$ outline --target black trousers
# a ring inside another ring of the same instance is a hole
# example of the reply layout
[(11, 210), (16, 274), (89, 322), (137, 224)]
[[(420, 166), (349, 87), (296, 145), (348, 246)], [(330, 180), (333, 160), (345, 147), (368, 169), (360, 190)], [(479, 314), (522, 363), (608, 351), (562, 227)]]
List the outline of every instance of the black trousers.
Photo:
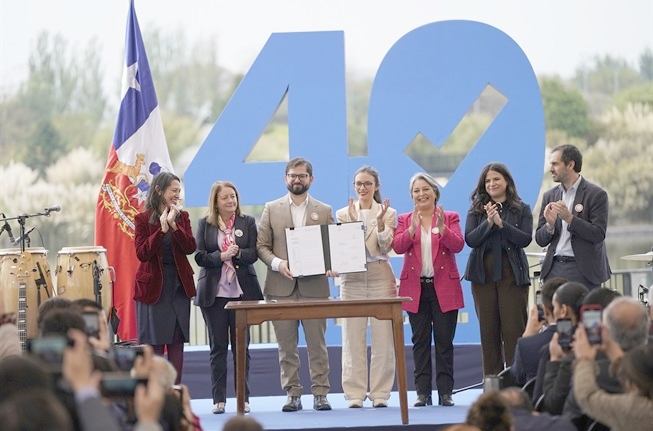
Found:
[[(241, 298), (225, 298), (217, 297), (212, 307), (200, 307), (207, 327), (209, 337), (210, 349), (210, 362), (212, 389), (213, 403), (226, 402), (227, 366), (227, 359), (228, 349), (230, 342), (232, 351), (234, 376), (236, 371), (236, 337), (235, 310), (225, 310), (225, 305), (230, 301), (237, 301)], [(246, 350), (246, 372), (245, 399), (248, 403), (250, 390), (249, 385), (250, 356), (248, 348)], [(247, 348), (249, 345), (249, 331), (247, 331)], [(234, 377), (234, 385), (236, 380)]]
[(436, 385), (439, 395), (452, 394), (454, 382), (453, 371), (454, 350), (453, 343), (458, 317), (458, 310), (449, 311), (445, 313), (441, 310), (432, 280), (431, 282), (422, 282), (419, 308), (417, 313), (408, 313), (410, 323), (412, 330), (413, 355), (415, 368), (414, 374), (416, 391), (418, 395), (431, 395), (432, 390), (433, 372), (431, 354), (431, 338), (435, 342)]

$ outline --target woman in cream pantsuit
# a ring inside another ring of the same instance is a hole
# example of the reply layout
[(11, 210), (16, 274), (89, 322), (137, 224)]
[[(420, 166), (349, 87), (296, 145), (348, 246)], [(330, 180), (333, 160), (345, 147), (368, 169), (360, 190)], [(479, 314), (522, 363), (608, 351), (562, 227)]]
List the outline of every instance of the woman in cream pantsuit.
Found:
[[(363, 221), (365, 228), (365, 239), (367, 259), (367, 272), (343, 274), (340, 293), (342, 299), (363, 299), (396, 297), (396, 281), (389, 262), (388, 253), (391, 249), (396, 223), (396, 211), (389, 207), (389, 199), (382, 201), (379, 189), (379, 175), (375, 168), (364, 166), (357, 170), (354, 176), (354, 187), (358, 200), (349, 199), (349, 205), (337, 211), (337, 222)], [(342, 387), (350, 408), (360, 408), (367, 397), (372, 401), (374, 407), (387, 407), (395, 375), (395, 359), (393, 342), (391, 321), (369, 318), (371, 331), (371, 360), (369, 366), (369, 396), (368, 392), (367, 327), (368, 318), (346, 318), (342, 326), (343, 341), (342, 358)]]

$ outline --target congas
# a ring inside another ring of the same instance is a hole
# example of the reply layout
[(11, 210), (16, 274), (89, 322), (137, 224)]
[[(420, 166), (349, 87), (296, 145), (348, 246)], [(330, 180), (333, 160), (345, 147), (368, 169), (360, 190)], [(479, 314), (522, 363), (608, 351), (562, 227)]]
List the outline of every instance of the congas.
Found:
[[(0, 249), (0, 286), (7, 312), (14, 312), (18, 313), (20, 300), (23, 294), (25, 295), (24, 302), (26, 315), (25, 326), (18, 322), (19, 330), (22, 341), (23, 331), (26, 331), (26, 338), (34, 338), (38, 336), (38, 329), (36, 321), (38, 312), (39, 296), (43, 302), (53, 295), (51, 272), (47, 259), (48, 250), (38, 247), (26, 248), (26, 253), (22, 254), (20, 248)], [(21, 284), (24, 280), (24, 290), (21, 289)]]
[(64, 247), (58, 253), (56, 271), (56, 290), (57, 294), (73, 300), (85, 298), (97, 301), (95, 291), (95, 278), (97, 278), (101, 304), (108, 317), (112, 306), (112, 276), (113, 268), (108, 266), (105, 248), (96, 246), (87, 247)]

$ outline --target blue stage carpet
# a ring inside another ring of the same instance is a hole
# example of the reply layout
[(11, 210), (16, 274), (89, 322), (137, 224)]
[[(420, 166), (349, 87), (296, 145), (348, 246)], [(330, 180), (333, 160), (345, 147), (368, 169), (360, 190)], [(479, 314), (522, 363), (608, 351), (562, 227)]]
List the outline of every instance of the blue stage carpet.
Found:
[[(250, 368), (250, 380), (251, 396), (255, 397), (268, 396), (285, 396), (280, 384), (277, 344), (259, 344), (250, 346), (251, 363)], [(186, 346), (184, 360), (183, 383), (189, 387), (192, 398), (196, 399), (205, 398), (211, 398), (211, 383), (209, 365), (209, 353), (208, 346)], [(465, 388), (483, 382), (480, 344), (459, 344), (454, 346), (454, 376), (456, 389)], [(330, 379), (331, 393), (342, 393), (341, 380), (341, 346), (329, 346)], [(301, 380), (304, 387), (304, 392), (310, 394), (310, 380), (308, 370), (306, 348), (300, 346), (301, 372)], [(414, 390), (412, 346), (408, 344), (405, 348), (406, 372), (408, 391)], [(233, 359), (230, 351), (227, 359), (229, 366), (227, 388), (227, 397), (235, 397), (233, 378)], [(397, 391), (396, 382), (393, 390)], [(432, 359), (434, 365), (436, 360)]]
[[(250, 377), (252, 417), (261, 423), (266, 430), (309, 430), (316, 429), (334, 431), (346, 430), (353, 431), (408, 430), (415, 431), (438, 430), (446, 425), (460, 423), (465, 420), (469, 407), (476, 399), (481, 391), (477, 389), (464, 390), (454, 395), (455, 407), (432, 406), (420, 408), (412, 407), (416, 397), (414, 390), (412, 350), (410, 345), (406, 346), (405, 354), (408, 389), (409, 425), (402, 425), (398, 397), (395, 391), (391, 396), (388, 408), (372, 408), (369, 399), (363, 409), (349, 409), (341, 388), (341, 346), (329, 346), (331, 392), (329, 396), (333, 411), (313, 411), (305, 347), (300, 347), (300, 357), (302, 361), (302, 378), (305, 394), (302, 398), (304, 410), (292, 413), (280, 412), (287, 398), (280, 387), (278, 357), (276, 344), (252, 345), (250, 349), (251, 361)], [(227, 414), (215, 415), (211, 413), (212, 404), (208, 346), (186, 346), (183, 382), (189, 386), (193, 410), (200, 418), (203, 429), (207, 431), (220, 431), (227, 420), (235, 415), (236, 404), (233, 380), (233, 359), (229, 351), (229, 358)], [(455, 345), (454, 373), (456, 391), (482, 382), (481, 352), (479, 344)], [(433, 392), (433, 398), (437, 402), (437, 392)]]
[[(333, 411), (313, 411), (312, 406), (312, 395), (302, 396), (303, 411), (288, 413), (281, 412), (281, 408), (287, 397), (280, 396), (253, 397), (250, 401), (252, 412), (248, 415), (255, 419), (267, 430), (288, 430), (371, 431), (388, 430), (435, 431), (448, 425), (464, 422), (469, 408), (482, 392), (478, 389), (472, 389), (454, 395), (455, 407), (430, 406), (418, 408), (412, 407), (417, 394), (412, 391), (408, 393), (409, 411), (409, 425), (402, 425), (397, 392), (392, 394), (387, 408), (372, 408), (369, 399), (363, 409), (349, 409), (342, 393), (333, 393), (328, 396), (333, 408)], [(227, 400), (227, 413), (220, 415), (211, 414), (212, 403), (211, 399), (197, 399), (192, 401), (192, 409), (200, 418), (204, 431), (220, 431), (226, 421), (235, 415), (236, 401), (233, 397)], [(437, 393), (433, 392), (434, 398), (437, 402)]]

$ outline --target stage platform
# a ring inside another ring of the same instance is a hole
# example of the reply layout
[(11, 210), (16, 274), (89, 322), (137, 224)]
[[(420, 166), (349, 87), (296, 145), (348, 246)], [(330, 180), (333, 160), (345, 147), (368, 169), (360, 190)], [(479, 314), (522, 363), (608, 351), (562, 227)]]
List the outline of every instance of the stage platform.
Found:
[[(262, 424), (266, 430), (328, 430), (373, 431), (398, 429), (415, 431), (436, 430), (450, 424), (460, 423), (465, 420), (468, 409), (481, 393), (480, 389), (459, 390), (482, 383), (481, 349), (479, 344), (458, 344), (454, 346), (454, 370), (455, 384), (454, 407), (429, 406), (420, 408), (412, 407), (416, 398), (413, 375), (412, 345), (406, 345), (405, 350), (409, 413), (409, 425), (402, 425), (396, 383), (387, 408), (373, 408), (368, 399), (363, 409), (349, 409), (341, 388), (341, 346), (329, 346), (331, 392), (328, 397), (333, 411), (313, 411), (305, 346), (300, 348), (300, 358), (302, 362), (301, 378), (305, 394), (302, 398), (303, 410), (299, 412), (285, 413), (280, 411), (287, 398), (280, 387), (278, 353), (276, 344), (260, 344), (250, 346), (251, 365), (250, 374), (251, 397), (250, 402), (252, 411), (250, 415)], [(233, 360), (230, 351), (228, 356), (227, 413), (220, 415), (212, 415), (211, 384), (209, 370), (209, 355), (208, 346), (186, 346), (183, 381), (189, 387), (193, 410), (200, 417), (204, 431), (220, 431), (224, 423), (236, 414), (236, 404), (233, 379)], [(433, 397), (437, 403), (437, 392), (433, 391)]]
[[(287, 431), (296, 430), (353, 431), (407, 430), (412, 431), (435, 431), (449, 425), (464, 422), (469, 408), (481, 393), (481, 389), (470, 389), (454, 395), (455, 407), (429, 406), (417, 408), (412, 406), (416, 398), (415, 391), (408, 392), (409, 411), (409, 424), (402, 425), (397, 392), (392, 393), (388, 408), (373, 408), (369, 399), (362, 409), (349, 409), (342, 393), (333, 393), (328, 395), (333, 411), (314, 411), (312, 407), (312, 395), (302, 395), (303, 410), (298, 412), (285, 413), (280, 410), (286, 400), (285, 396), (252, 397), (250, 401), (252, 411), (248, 415), (255, 419), (267, 430)], [(235, 416), (236, 402), (235, 398), (228, 398), (226, 406), (226, 414), (216, 415), (211, 413), (212, 399), (198, 399), (192, 401), (192, 409), (200, 418), (204, 431), (220, 431), (226, 421)], [(433, 397), (437, 403), (437, 392), (433, 392)]]

